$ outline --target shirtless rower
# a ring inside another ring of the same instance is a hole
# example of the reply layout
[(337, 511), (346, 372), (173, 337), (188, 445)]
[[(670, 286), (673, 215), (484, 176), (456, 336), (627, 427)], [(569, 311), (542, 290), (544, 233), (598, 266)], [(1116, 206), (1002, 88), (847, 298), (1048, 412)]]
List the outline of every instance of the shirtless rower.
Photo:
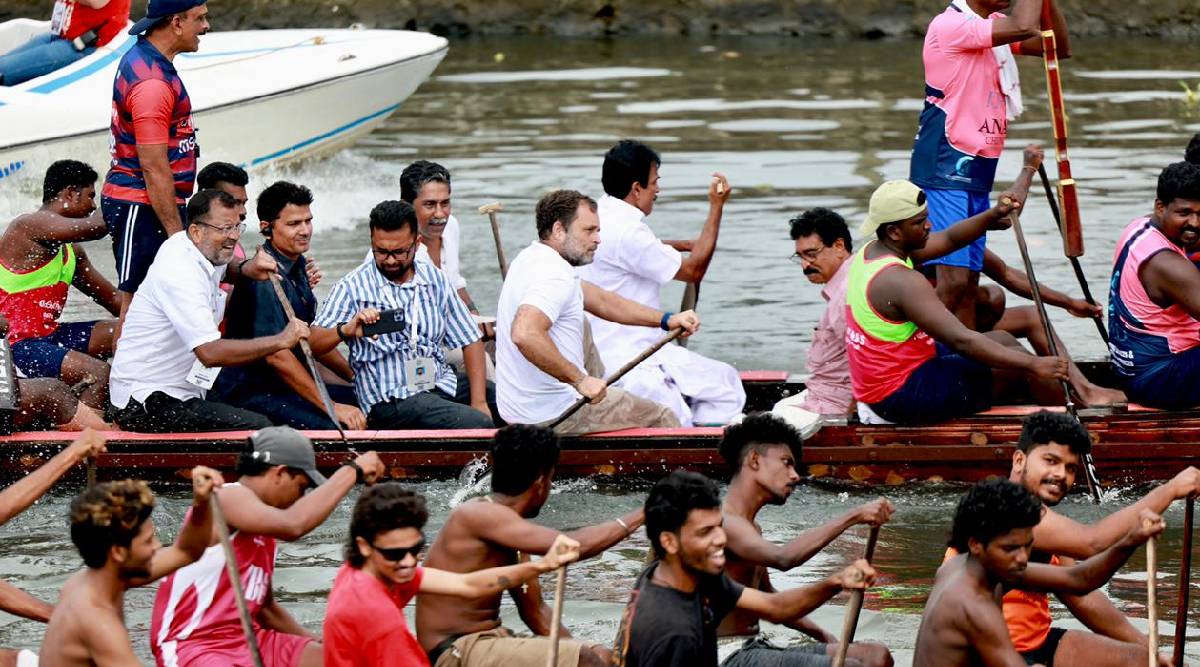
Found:
[(155, 526), (150, 516), (154, 506), (154, 496), (145, 482), (130, 480), (102, 483), (89, 487), (72, 501), (70, 515), (72, 539), (84, 560), (85, 568), (73, 575), (63, 587), (42, 642), (39, 662), (46, 667), (62, 667), (100, 665), (129, 667), (139, 665), (125, 625), (124, 596), (128, 589), (149, 584), (199, 559), (204, 553), (212, 529), (209, 500), (211, 493), (222, 481), (220, 473), (198, 465), (192, 469), (193, 502), (189, 515), (174, 545), (163, 549), (155, 534)]
[[(451, 512), (425, 558), (426, 567), (462, 573), (514, 564), (532, 554), (546, 554), (560, 533), (533, 522), (548, 498), (559, 454), (558, 438), (547, 428), (513, 424), (496, 432), (492, 447), (492, 494), (461, 504)], [(540, 588), (532, 580), (529, 585), (509, 590), (521, 618), (537, 638), (517, 638), (500, 624), (501, 593), (473, 600), (422, 593), (416, 604), (417, 636), (433, 667), (464, 667), (544, 664), (549, 647), (545, 636), (550, 633), (551, 614), (541, 597)], [(622, 541), (643, 523), (643, 510), (639, 508), (619, 518), (566, 533), (579, 543), (579, 559), (590, 558)], [(604, 648), (583, 646), (563, 628), (558, 657), (558, 667), (597, 667), (607, 664), (608, 653)]]
[[(725, 574), (736, 583), (767, 593), (775, 592), (767, 567), (786, 572), (805, 563), (845, 531), (858, 524), (880, 525), (888, 521), (893, 511), (892, 503), (882, 498), (855, 508), (824, 524), (804, 532), (782, 546), (765, 540), (755, 518), (764, 505), (784, 505), (801, 479), (794, 468), (802, 446), (799, 433), (778, 417), (768, 413), (749, 414), (742, 422), (726, 428), (719, 449), (722, 457), (735, 472), (721, 507), (726, 535)], [(758, 615), (734, 608), (718, 626), (718, 636), (748, 637), (742, 648), (723, 661), (723, 666), (823, 667), (831, 664), (838, 647), (838, 638), (818, 626), (806, 616), (787, 620), (784, 624), (816, 639), (817, 643), (784, 648), (775, 646), (759, 635)], [(881, 643), (854, 642), (848, 649), (848, 664), (888, 667), (893, 664), (890, 652)]]
[(1024, 488), (1007, 480), (991, 478), (974, 486), (959, 503), (954, 519), (950, 547), (959, 553), (940, 567), (926, 603), (915, 645), (913, 667), (955, 667), (971, 665), (1022, 667), (1028, 664), (1012, 643), (996, 596), (999, 585), (1005, 590), (1017, 587), (1045, 590), (1083, 596), (1105, 584), (1144, 541), (1163, 532), (1164, 524), (1160, 516), (1148, 510), (1140, 510), (1138, 523), (1116, 544), (1090, 559), (1065, 568), (1029, 562), (1034, 539), (1033, 532), (1043, 513), (1041, 500)]

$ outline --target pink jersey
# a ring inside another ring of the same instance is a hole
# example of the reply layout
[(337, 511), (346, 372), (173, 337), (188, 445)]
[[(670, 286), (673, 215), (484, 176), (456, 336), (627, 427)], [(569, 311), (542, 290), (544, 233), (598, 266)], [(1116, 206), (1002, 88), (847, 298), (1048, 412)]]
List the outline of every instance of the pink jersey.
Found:
[[(200, 560), (173, 573), (162, 582), (155, 597), (150, 634), (151, 647), (158, 667), (186, 667), (212, 649), (228, 649), (232, 643), (244, 648), (245, 641), (232, 586), (226, 571), (226, 562), (222, 546), (218, 544), (208, 547)], [(231, 543), (240, 568), (242, 586), (251, 616), (257, 617), (270, 590), (276, 555), (276, 542), (274, 538), (237, 531), (231, 535)]]

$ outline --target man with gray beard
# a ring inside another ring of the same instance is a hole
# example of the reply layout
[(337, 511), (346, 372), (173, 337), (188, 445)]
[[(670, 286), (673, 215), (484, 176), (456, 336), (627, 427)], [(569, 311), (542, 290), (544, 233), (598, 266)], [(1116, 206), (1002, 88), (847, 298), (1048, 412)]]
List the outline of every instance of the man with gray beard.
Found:
[(657, 311), (581, 280), (574, 268), (591, 263), (600, 241), (596, 201), (576, 191), (558, 190), (545, 195), (536, 206), (537, 240), (520, 252), (511, 265), (500, 294), (497, 313), (497, 402), (500, 415), (509, 423), (546, 424), (553, 421), (582, 395), (589, 403), (554, 429), (560, 434), (579, 434), (638, 427), (677, 427), (680, 421), (669, 408), (609, 386), (585, 372), (584, 312), (615, 323), (642, 326), (658, 326), (667, 331), (682, 327), (686, 336), (696, 332), (701, 322), (692, 310), (676, 314)]

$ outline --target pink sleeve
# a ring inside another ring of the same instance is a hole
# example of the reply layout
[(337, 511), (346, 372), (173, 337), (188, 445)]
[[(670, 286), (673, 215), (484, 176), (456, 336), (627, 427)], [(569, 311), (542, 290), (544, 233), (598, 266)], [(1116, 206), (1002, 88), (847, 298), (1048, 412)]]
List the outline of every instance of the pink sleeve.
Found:
[(140, 145), (166, 145), (169, 141), (169, 129), (175, 96), (171, 88), (166, 82), (155, 79), (139, 82), (128, 94), (127, 101), (132, 116), (136, 143)]
[(942, 45), (948, 51), (976, 51), (993, 48), (993, 18), (983, 19), (976, 17), (963, 17), (958, 20), (945, 22), (939, 36)]

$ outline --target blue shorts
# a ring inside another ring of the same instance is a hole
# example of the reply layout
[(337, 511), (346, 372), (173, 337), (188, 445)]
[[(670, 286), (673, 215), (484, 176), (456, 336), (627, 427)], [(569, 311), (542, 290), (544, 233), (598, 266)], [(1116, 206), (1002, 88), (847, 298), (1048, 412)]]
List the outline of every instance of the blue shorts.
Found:
[(12, 355), (14, 364), (27, 378), (60, 378), (62, 362), (69, 351), (76, 351), (87, 355), (90, 338), (98, 321), (61, 323), (55, 332), (48, 337), (25, 339), (12, 345)]
[[(989, 210), (991, 205), (987, 194), (959, 190), (925, 189), (929, 218), (933, 232), (940, 232), (961, 221)], [(966, 268), (976, 272), (982, 271), (986, 244), (986, 234), (969, 245), (939, 258), (924, 261), (923, 266), (942, 265)]]
[[(167, 234), (150, 204), (133, 203), (102, 197), (102, 210), (108, 231), (112, 240), (118, 280), (117, 289), (127, 293), (134, 293), (145, 278), (159, 248), (167, 238)], [(186, 206), (179, 206), (180, 220), (186, 222)]]
[(1130, 400), (1148, 407), (1171, 410), (1181, 410), (1200, 406), (1200, 347), (1196, 347), (1174, 355), (1168, 360), (1138, 370), (1134, 378), (1128, 381), (1125, 388), (1127, 395)]
[(988, 366), (955, 353), (940, 343), (936, 343), (937, 355), (914, 370), (902, 387), (880, 402), (871, 404), (872, 411), (887, 421), (899, 424), (924, 424), (937, 423), (991, 409), (992, 370)]

